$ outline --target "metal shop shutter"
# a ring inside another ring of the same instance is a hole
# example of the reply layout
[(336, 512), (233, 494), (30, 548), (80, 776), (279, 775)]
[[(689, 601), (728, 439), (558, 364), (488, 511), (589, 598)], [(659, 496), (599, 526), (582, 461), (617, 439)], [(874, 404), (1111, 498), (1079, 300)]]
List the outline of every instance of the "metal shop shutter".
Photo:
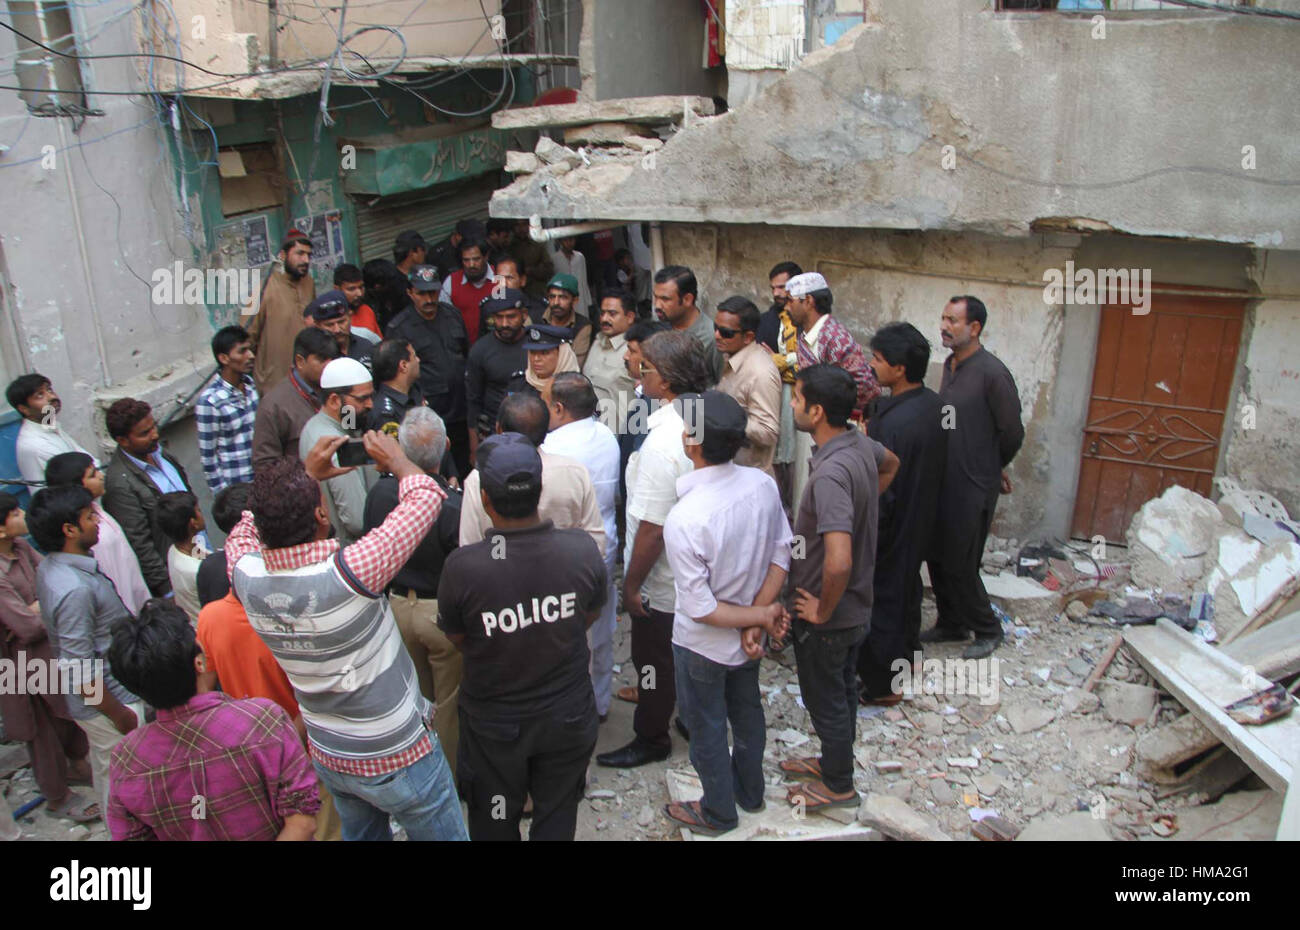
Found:
[(498, 187), (498, 174), (493, 172), (483, 177), (436, 187), (428, 190), (382, 198), (371, 205), (359, 202), (356, 210), (358, 239), (362, 263), (375, 259), (392, 259), (392, 248), (397, 235), (406, 229), (414, 229), (420, 232), (431, 246), (445, 239), (460, 219), (472, 218), (487, 222), (489, 200)]

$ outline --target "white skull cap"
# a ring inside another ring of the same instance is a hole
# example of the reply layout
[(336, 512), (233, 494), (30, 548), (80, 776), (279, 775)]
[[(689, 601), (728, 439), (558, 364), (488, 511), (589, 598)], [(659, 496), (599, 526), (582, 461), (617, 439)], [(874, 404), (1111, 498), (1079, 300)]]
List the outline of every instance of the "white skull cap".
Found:
[(359, 361), (346, 357), (331, 360), (323, 369), (320, 381), (321, 388), (328, 390), (372, 383), (372, 375)]
[(829, 290), (829, 286), (822, 274), (815, 272), (808, 272), (789, 278), (785, 286), (789, 296), (800, 298), (818, 290)]

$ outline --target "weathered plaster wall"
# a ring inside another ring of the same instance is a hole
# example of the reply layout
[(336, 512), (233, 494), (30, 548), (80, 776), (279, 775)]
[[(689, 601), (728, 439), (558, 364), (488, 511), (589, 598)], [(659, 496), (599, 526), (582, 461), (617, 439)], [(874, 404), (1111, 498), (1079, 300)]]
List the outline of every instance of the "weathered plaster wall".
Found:
[(584, 99), (599, 100), (666, 94), (713, 96), (723, 75), (721, 67), (712, 71), (702, 67), (701, 58), (705, 26), (698, 0), (588, 0), (583, 5), (583, 44), (580, 52), (584, 67), (582, 94)]
[(1276, 496), (1288, 509), (1293, 517), (1300, 516), (1300, 358), (1296, 357), (1300, 339), (1300, 253), (1268, 251), (1260, 253), (1256, 263), (1249, 269), (1252, 280), (1264, 294), (1290, 295), (1285, 299), (1263, 299), (1253, 306), (1253, 329), (1240, 374), (1225, 471), (1245, 486), (1259, 488)]
[[(1283, 248), (1300, 238), (1295, 178), (1300, 176), (1300, 153), (1291, 142), (1300, 90), (1292, 27), (1255, 17), (1200, 12), (1113, 14), (1101, 39), (1086, 16), (997, 14), (986, 0), (877, 3), (874, 18), (809, 57), (746, 104), (720, 117), (697, 121), (672, 138), (647, 171), (637, 162), (581, 168), (558, 178), (540, 174), (522, 177), (494, 198), (494, 215), (818, 225), (833, 227), (961, 229), (1020, 236), (1044, 218), (1082, 218), (1137, 235), (1191, 237)], [(1254, 146), (1256, 169), (1242, 169), (1244, 145)], [(945, 146), (952, 146), (952, 170), (945, 170)], [(1250, 61), (1250, 81), (1242, 81), (1241, 62)]]
[[(1155, 282), (1255, 293), (1300, 293), (1300, 262), (1293, 253), (1258, 253), (1245, 247), (1139, 239), (1109, 235), (1043, 234), (1014, 238), (965, 233), (835, 229), (714, 224), (670, 224), (665, 227), (666, 261), (689, 265), (696, 271), (706, 311), (735, 293), (768, 307), (767, 272), (778, 261), (793, 260), (826, 276), (835, 295), (836, 313), (865, 347), (878, 326), (898, 319), (913, 323), (932, 341), (932, 358), (928, 383), (937, 388), (943, 352), (937, 327), (942, 306), (953, 294), (973, 293), (986, 302), (991, 314), (985, 345), (1008, 365), (1019, 386), (1027, 441), (1010, 469), (1016, 491), (1000, 503), (995, 532), (1020, 538), (1066, 537), (1070, 530), (1101, 313), (1097, 306), (1049, 306), (1043, 301), (1043, 272), (1071, 260), (1086, 268), (1150, 267)], [(1300, 301), (1265, 300), (1249, 309), (1243, 339), (1240, 403), (1256, 404), (1258, 428), (1243, 431), (1240, 409), (1228, 410), (1234, 427), (1225, 431), (1222, 472), (1274, 494), (1300, 511), (1300, 424), (1292, 411), (1300, 404), (1300, 368), (1290, 356), (1300, 333)]]
[[(133, 65), (126, 58), (85, 62), (91, 106), (105, 110), (105, 116), (89, 117), (74, 135), (70, 121), (30, 116), (13, 91), (0, 91), (0, 141), (12, 147), (0, 157), (0, 233), (5, 273), (11, 286), (5, 308), (13, 317), (3, 325), (6, 342), (17, 332), (16, 345), (9, 345), (5, 360), (9, 375), (36, 369), (51, 378), (63, 400), (63, 423), (88, 448), (96, 448), (103, 422), (96, 393), (108, 383), (113, 391), (126, 386), (156, 406), (190, 390), (209, 364), (211, 327), (205, 307), (155, 307), (149, 299), (153, 270), (193, 259), (192, 239), (200, 235), (197, 214), (180, 210), (167, 136), (151, 104), (134, 97), (94, 94), (95, 90), (132, 90), (140, 87)], [(100, 54), (134, 51), (133, 21), (118, 8), (79, 6), (89, 51)], [(74, 219), (74, 193), (85, 237), (86, 275)], [(12, 34), (0, 38), (0, 54), (15, 51)], [(102, 357), (96, 337), (96, 319), (102, 340)]]

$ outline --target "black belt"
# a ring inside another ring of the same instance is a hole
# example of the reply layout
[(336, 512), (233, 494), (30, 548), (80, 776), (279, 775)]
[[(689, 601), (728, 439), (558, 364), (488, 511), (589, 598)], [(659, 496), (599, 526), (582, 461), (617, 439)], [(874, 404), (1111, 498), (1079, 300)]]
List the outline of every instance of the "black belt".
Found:
[(394, 583), (388, 586), (387, 593), (391, 596), (406, 598), (413, 592), (418, 599), (436, 599), (436, 593), (425, 593), (419, 590), (413, 589), (403, 585)]

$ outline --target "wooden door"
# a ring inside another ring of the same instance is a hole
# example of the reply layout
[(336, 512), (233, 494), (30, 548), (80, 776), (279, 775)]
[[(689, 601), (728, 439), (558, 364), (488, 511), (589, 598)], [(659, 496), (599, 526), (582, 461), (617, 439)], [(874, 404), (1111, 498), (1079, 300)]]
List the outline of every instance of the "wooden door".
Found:
[(1245, 300), (1154, 294), (1150, 313), (1136, 316), (1128, 305), (1103, 306), (1072, 528), (1074, 537), (1104, 536), (1108, 541), (1123, 543), (1131, 517), (1143, 503), (1176, 484), (1210, 497), (1240, 341)]

